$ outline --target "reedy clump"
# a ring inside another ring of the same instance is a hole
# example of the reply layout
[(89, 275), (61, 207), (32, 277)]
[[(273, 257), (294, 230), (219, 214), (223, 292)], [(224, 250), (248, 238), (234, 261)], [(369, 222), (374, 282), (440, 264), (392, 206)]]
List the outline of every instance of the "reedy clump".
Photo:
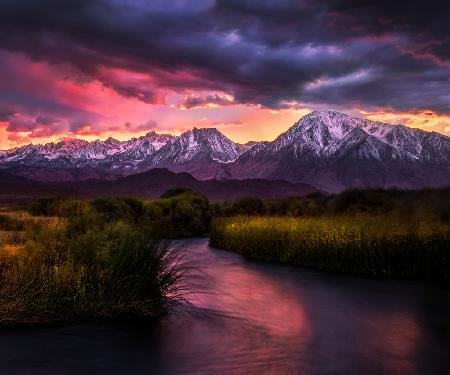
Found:
[(447, 224), (428, 218), (412, 221), (395, 215), (340, 215), (338, 216), (306, 217), (301, 218), (258, 216), (240, 216), (213, 220), (211, 232), (211, 245), (221, 248), (236, 251), (249, 258), (263, 261), (278, 262), (329, 271), (377, 276), (450, 279), (450, 230)]

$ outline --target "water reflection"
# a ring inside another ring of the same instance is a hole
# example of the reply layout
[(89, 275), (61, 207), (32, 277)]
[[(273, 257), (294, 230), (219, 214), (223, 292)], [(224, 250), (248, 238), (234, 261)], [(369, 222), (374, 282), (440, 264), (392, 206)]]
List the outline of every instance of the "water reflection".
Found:
[(379, 317), (376, 321), (377, 325), (372, 325), (371, 329), (361, 332), (360, 341), (365, 342), (369, 344), (364, 355), (371, 357), (375, 353), (379, 353), (380, 360), (379, 365), (383, 373), (394, 374), (420, 374), (414, 360), (418, 346), (423, 339), (420, 325), (415, 316), (408, 315), (401, 312), (395, 313), (392, 312)]
[(301, 296), (293, 290), (284, 288), (282, 284), (274, 282), (272, 275), (243, 266), (241, 259), (233, 254), (227, 253), (219, 254), (207, 248), (203, 240), (195, 246), (188, 249), (191, 259), (201, 259), (203, 276), (201, 292), (189, 296), (194, 308), (188, 317), (175, 316), (165, 323), (166, 343), (165, 347), (169, 348), (170, 356), (178, 366), (174, 366), (170, 371), (182, 373), (284, 373), (297, 370), (292, 360), (293, 351), (306, 350), (311, 335), (307, 323)]
[(230, 265), (225, 269), (212, 268), (208, 273), (212, 280), (210, 287), (214, 288), (214, 293), (199, 293), (192, 296), (191, 301), (196, 308), (203, 309), (208, 309), (238, 320), (243, 324), (250, 325), (263, 331), (268, 335), (288, 337), (304, 334), (307, 327), (300, 295), (284, 288), (279, 283), (274, 283), (272, 278), (254, 270), (246, 269), (239, 265)]
[(263, 265), (245, 261), (238, 255), (209, 248), (205, 239), (180, 243), (191, 262), (201, 271), (200, 285), (202, 290), (188, 296), (193, 306), (189, 313), (180, 311), (159, 323), (146, 328), (83, 326), (58, 329), (17, 332), (13, 331), (0, 335), (0, 368), (4, 373), (37, 374), (89, 373), (128, 374), (415, 374), (449, 374), (450, 333), (448, 315), (450, 308), (449, 293), (426, 286), (342, 277), (277, 266)]

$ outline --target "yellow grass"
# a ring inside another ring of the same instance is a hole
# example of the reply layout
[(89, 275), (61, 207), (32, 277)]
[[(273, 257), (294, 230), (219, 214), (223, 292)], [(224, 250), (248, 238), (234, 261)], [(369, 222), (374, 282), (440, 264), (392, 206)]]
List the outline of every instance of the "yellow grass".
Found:
[(340, 216), (295, 218), (289, 217), (270, 217), (266, 216), (248, 217), (242, 216), (218, 219), (213, 222), (211, 233), (211, 244), (221, 248), (237, 251), (250, 258), (266, 261), (279, 262), (341, 272), (390, 276), (449, 277), (449, 255), (450, 243), (449, 226), (430, 217), (415, 220), (389, 215), (342, 215)]

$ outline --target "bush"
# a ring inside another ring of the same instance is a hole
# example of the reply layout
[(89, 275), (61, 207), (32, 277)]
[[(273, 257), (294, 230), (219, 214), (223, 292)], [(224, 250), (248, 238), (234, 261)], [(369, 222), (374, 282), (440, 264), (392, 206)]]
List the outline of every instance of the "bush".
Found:
[(172, 198), (179, 195), (186, 194), (196, 194), (195, 192), (190, 189), (186, 188), (174, 188), (166, 191), (159, 197), (163, 199)]
[(131, 198), (101, 198), (88, 201), (53, 199), (46, 199), (37, 201), (30, 207), (29, 212), (46, 216), (55, 216), (70, 218), (71, 232), (82, 232), (94, 227), (101, 229), (110, 222), (121, 222), (134, 225), (144, 231), (152, 233), (155, 237), (172, 238), (203, 235), (208, 232), (212, 215), (208, 199), (204, 196), (186, 189), (174, 189), (163, 194), (165, 198), (146, 200)]
[(203, 195), (196, 193), (187, 192), (187, 193), (178, 194), (169, 198), (150, 200), (144, 203), (145, 220), (148, 225), (154, 228), (154, 232), (163, 237), (169, 238), (204, 235), (209, 231), (211, 219), (211, 212), (208, 199)]
[(301, 217), (310, 216), (335, 215), (350, 213), (355, 214), (359, 213), (378, 214), (401, 214), (405, 216), (420, 216), (425, 211), (432, 215), (436, 215), (443, 221), (450, 222), (450, 188), (442, 189), (415, 191), (383, 190), (354, 190), (332, 195), (312, 194), (305, 197), (298, 197), (276, 200), (261, 200), (254, 198), (247, 198), (215, 206), (213, 210), (216, 216), (255, 215), (268, 215)]
[(113, 221), (122, 220), (128, 222), (136, 222), (142, 215), (144, 211), (144, 206), (142, 201), (131, 198), (99, 198), (101, 199), (96, 199), (91, 202), (91, 206), (99, 216), (99, 221)]

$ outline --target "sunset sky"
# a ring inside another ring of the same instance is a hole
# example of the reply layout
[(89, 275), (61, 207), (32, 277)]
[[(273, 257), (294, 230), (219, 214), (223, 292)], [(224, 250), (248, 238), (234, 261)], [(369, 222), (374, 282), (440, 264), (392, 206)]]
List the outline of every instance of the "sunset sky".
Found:
[(123, 139), (145, 134), (149, 130), (177, 134), (193, 127), (215, 127), (235, 141), (271, 140), (311, 110), (333, 109), (368, 118), (433, 130), (450, 136), (450, 64), (449, 1), (442, 1), (272, 0), (174, 0), (170, 1), (120, 0), (0, 0), (0, 148), (8, 148), (27, 143), (41, 143), (71, 137), (89, 139), (113, 137)]

